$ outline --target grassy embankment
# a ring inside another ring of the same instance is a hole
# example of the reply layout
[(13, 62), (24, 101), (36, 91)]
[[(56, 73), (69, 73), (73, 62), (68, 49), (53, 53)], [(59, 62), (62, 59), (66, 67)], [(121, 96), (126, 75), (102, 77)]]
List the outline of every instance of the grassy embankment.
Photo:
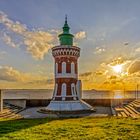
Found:
[(11, 120), (0, 120), (0, 140), (41, 140), (54, 140), (52, 139), (60, 140), (58, 139), (65, 140), (69, 140), (73, 139), (78, 140), (103, 140), (107, 139), (114, 140), (136, 140), (140, 139), (140, 119), (122, 118), (117, 118), (113, 117), (109, 118), (97, 118), (87, 117), (85, 118), (81, 118), (61, 119), (31, 119)]

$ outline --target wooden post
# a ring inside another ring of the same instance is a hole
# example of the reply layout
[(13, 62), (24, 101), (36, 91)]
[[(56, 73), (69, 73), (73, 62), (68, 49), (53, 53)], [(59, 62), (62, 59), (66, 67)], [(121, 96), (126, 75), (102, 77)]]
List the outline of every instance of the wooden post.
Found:
[(3, 101), (2, 94), (2, 90), (0, 90), (0, 112), (4, 111), (3, 110)]

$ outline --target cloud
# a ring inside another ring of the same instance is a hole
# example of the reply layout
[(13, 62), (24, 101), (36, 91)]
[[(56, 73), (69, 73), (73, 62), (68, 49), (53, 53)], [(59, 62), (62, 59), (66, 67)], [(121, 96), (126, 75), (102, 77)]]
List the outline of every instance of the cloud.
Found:
[(100, 76), (105, 75), (107, 74), (108, 70), (97, 70), (95, 73), (96, 76)]
[(140, 60), (137, 60), (133, 62), (128, 69), (128, 73), (130, 74), (134, 74), (135, 73), (140, 72)]
[(140, 47), (139, 47), (134, 50), (139, 53), (140, 53)]
[[(102, 66), (103, 67), (107, 69), (108, 69), (109, 72), (107, 73), (111, 75), (114, 74), (119, 75), (124, 77), (124, 76), (128, 75), (128, 68), (130, 64), (132, 61), (133, 60), (122, 58), (124, 57), (117, 57), (115, 58), (109, 62), (105, 63), (107, 64), (103, 63)], [(115, 71), (115, 68), (120, 68), (120, 73)]]
[(26, 38), (24, 39), (24, 43), (27, 47), (27, 51), (32, 54), (33, 57), (37, 59), (43, 59), (46, 53), (47, 55), (48, 51), (53, 45), (51, 44), (54, 39), (54, 38), (50, 33), (42, 31), (36, 31), (34, 32), (27, 32), (26, 34)]
[(140, 42), (137, 42), (131, 45), (132, 47), (131, 53), (133, 54), (132, 57), (133, 58), (139, 58), (140, 56)]
[(14, 43), (11, 37), (5, 33), (4, 33), (2, 38), (5, 43), (9, 46), (10, 46), (14, 48), (18, 47), (18, 45)]
[(53, 89), (54, 87), (54, 79), (50, 78), (49, 80), (48, 77), (46, 75), (40, 74), (28, 73), (20, 71), (10, 66), (0, 66), (0, 87), (5, 89), (6, 88), (11, 88), (9, 89), (16, 88), (29, 88), (33, 89), (37, 88), (37, 89), (41, 88), (46, 89)]
[(11, 81), (13, 82), (18, 81), (24, 81), (26, 79), (27, 75), (20, 72), (16, 70), (11, 67), (7, 66), (3, 66), (5, 67), (0, 67), (0, 80)]
[[(120, 65), (121, 67), (121, 75), (123, 76), (127, 74), (128, 70), (127, 70), (129, 65), (132, 63), (132, 60), (125, 58), (121, 56), (117, 57), (112, 59), (111, 57), (110, 60), (106, 61), (105, 63), (105, 61), (100, 64), (100, 69), (103, 69), (105, 71), (105, 75), (107, 75), (118, 74), (118, 72), (117, 74), (114, 70), (114, 66)], [(120, 75), (120, 72), (119, 74)]]
[(34, 85), (32, 84), (37, 85), (49, 85), (53, 86), (54, 84), (54, 79), (47, 79), (43, 78), (41, 79), (37, 79), (33, 81), (28, 82), (28, 84), (31, 84)]
[(19, 24), (21, 23), (17, 21), (15, 22), (9, 19), (8, 17), (4, 12), (0, 11), (0, 23), (1, 23), (7, 27), (9, 29), (14, 32), (21, 34), (23, 34), (23, 31), (24, 33), (27, 29), (25, 25), (21, 24)]
[(93, 75), (94, 73), (90, 71), (91, 72), (85, 72), (80, 74), (79, 77), (83, 82), (83, 83), (86, 82), (86, 83), (92, 81), (93, 79)]
[(109, 76), (108, 76), (104, 82), (104, 83), (109, 84), (107, 83), (114, 84), (123, 84), (124, 83), (124, 79), (123, 79), (120, 77), (115, 75), (111, 75)]
[(81, 31), (75, 34), (75, 39), (79, 40), (82, 39), (86, 38), (86, 32), (85, 31)]
[[(5, 43), (10, 46), (14, 48), (19, 47), (22, 45), (26, 46), (27, 53), (28, 51), (33, 57), (34, 58), (38, 60), (41, 59), (41, 60), (45, 58), (44, 57), (48, 52), (49, 49), (55, 44), (58, 32), (55, 30), (47, 31), (43, 31), (39, 29), (29, 30), (26, 26), (26, 25), (19, 23), (21, 22), (16, 21), (14, 22), (13, 20), (9, 19), (7, 15), (5, 13), (1, 12), (0, 13), (0, 24), (4, 25), (2, 34), (2, 38)], [(15, 40), (18, 38), (20, 40)]]
[(83, 73), (79, 75), (81, 77), (85, 77), (93, 75), (92, 74), (92, 72), (87, 72)]
[(6, 51), (1, 51), (0, 54), (0, 59), (3, 59), (4, 57), (7, 53)]
[(114, 58), (110, 63), (107, 64), (110, 66), (121, 65), (119, 64), (123, 65), (121, 64), (125, 65), (127, 61), (123, 58), (121, 57), (116, 57), (118, 58)]
[(96, 47), (94, 53), (95, 54), (100, 54), (106, 51), (106, 49), (102, 47)]
[(100, 68), (100, 70), (85, 72), (80, 74), (79, 76), (82, 81), (87, 83), (90, 84), (97, 83), (95, 84), (100, 83), (103, 81), (103, 78), (104, 80), (108, 71), (106, 70), (101, 70)]
[[(26, 25), (22, 24), (18, 21), (14, 21), (10, 19), (9, 18), (4, 12), (0, 12), (0, 24), (4, 25), (3, 26), (3, 32), (1, 33), (3, 41), (9, 46), (13, 47), (14, 48), (20, 47), (23, 45), (25, 46), (28, 53), (32, 55), (32, 57), (36, 59), (37, 60), (43, 60), (45, 55), (48, 53), (49, 49), (50, 49), (56, 44), (57, 36), (60, 32), (58, 30), (52, 29), (47, 31), (43, 31), (43, 29), (28, 29)], [(86, 37), (86, 33), (85, 31), (81, 31), (75, 34), (75, 38), (78, 40), (83, 39)]]
[(31, 82), (40, 81), (44, 80), (43, 81), (47, 80), (45, 77), (45, 76), (36, 75), (34, 74), (21, 72), (14, 68), (9, 66), (0, 66), (0, 80), (10, 82), (21, 82), (26, 83)]
[(109, 80), (113, 80), (119, 78), (115, 75), (112, 75), (108, 77)]

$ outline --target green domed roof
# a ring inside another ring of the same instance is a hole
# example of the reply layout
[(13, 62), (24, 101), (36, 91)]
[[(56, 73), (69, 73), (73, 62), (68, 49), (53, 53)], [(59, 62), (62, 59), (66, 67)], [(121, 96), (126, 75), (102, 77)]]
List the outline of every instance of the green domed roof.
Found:
[(70, 27), (68, 25), (67, 20), (67, 16), (65, 19), (65, 23), (63, 27), (63, 33), (58, 36), (59, 37), (60, 45), (68, 45), (72, 46), (73, 44), (73, 37), (75, 37), (71, 34), (69, 32)]

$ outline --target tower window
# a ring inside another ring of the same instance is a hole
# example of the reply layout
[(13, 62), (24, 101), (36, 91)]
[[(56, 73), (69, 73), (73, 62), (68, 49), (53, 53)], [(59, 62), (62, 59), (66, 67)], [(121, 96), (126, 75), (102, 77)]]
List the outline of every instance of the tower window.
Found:
[(62, 73), (65, 74), (66, 72), (66, 62), (62, 62)]
[(71, 64), (71, 73), (74, 74), (75, 72), (75, 66), (73, 61)]

